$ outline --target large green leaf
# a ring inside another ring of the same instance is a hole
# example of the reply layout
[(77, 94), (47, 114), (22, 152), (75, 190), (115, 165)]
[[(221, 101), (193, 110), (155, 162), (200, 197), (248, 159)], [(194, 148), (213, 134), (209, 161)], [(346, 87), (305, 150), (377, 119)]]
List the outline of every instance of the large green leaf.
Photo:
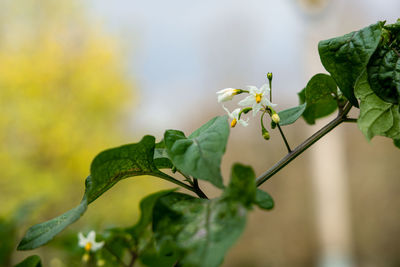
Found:
[(220, 168), (221, 160), (226, 148), (226, 144), (229, 136), (229, 128), (226, 116), (220, 116), (212, 119), (195, 131), (189, 137), (185, 137), (183, 132), (175, 130), (167, 130), (164, 135), (164, 141), (169, 157), (176, 168), (186, 174), (196, 178), (209, 181), (219, 188), (223, 188), (222, 175), (221, 177)]
[(279, 125), (282, 126), (293, 124), (298, 118), (302, 115), (306, 108), (306, 103), (305, 103), (298, 106), (294, 107), (278, 112), (278, 113), (280, 120)]
[(183, 266), (200, 266), (211, 267), (220, 265), (227, 251), (239, 237), (244, 229), (246, 221), (247, 210), (251, 208), (250, 204), (255, 200), (256, 189), (254, 172), (251, 168), (237, 164), (232, 167), (232, 173), (231, 182), (220, 198), (210, 200), (195, 198), (191, 196), (179, 193), (172, 193), (160, 198), (155, 205), (153, 216), (153, 228), (157, 242), (162, 247), (174, 247), (178, 251), (180, 259), (179, 263)]
[(250, 166), (246, 166), (241, 164), (235, 164), (232, 166), (230, 183), (223, 193), (223, 197), (232, 199), (234, 202), (239, 202), (249, 209), (254, 202), (256, 195), (256, 191), (255, 174), (253, 170)]
[(152, 219), (153, 209), (156, 202), (159, 198), (172, 192), (176, 190), (174, 189), (170, 190), (165, 190), (157, 192), (145, 197), (145, 198), (141, 200), (140, 205), (140, 218), (138, 222), (133, 226), (129, 228), (127, 228), (126, 232), (130, 233), (133, 238), (140, 238), (141, 235), (145, 230), (152, 223)]
[(158, 199), (176, 190), (174, 189), (170, 190), (165, 190), (154, 193), (141, 200), (140, 205), (140, 219), (135, 225), (124, 230), (129, 233), (134, 241), (135, 251), (136, 249), (140, 261), (147, 266), (161, 267), (165, 266), (166, 267), (171, 266), (177, 261), (177, 256), (172, 249), (167, 248), (159, 249), (156, 245), (152, 229), (153, 208)]
[(306, 103), (306, 108), (302, 115), (305, 120), (308, 124), (315, 124), (315, 120), (329, 115), (337, 109), (337, 102), (336, 98), (338, 97), (337, 87), (335, 82), (332, 77), (326, 74), (316, 74), (311, 78), (306, 87), (298, 94), (300, 99), (300, 103), (302, 104)]
[(389, 30), (385, 39), (372, 56), (367, 68), (368, 72), (368, 78), (371, 88), (375, 93), (378, 96), (385, 101), (390, 103), (399, 104), (400, 92), (400, 23), (398, 23), (386, 26), (385, 29)]
[(14, 266), (16, 267), (41, 267), (42, 265), (40, 257), (37, 255), (33, 255), (28, 257), (18, 264)]
[(155, 144), (155, 139), (151, 136), (145, 136), (139, 143), (126, 145), (104, 151), (95, 157), (91, 165), (91, 176), (88, 177), (85, 182), (86, 187), (84, 196), (81, 202), (78, 206), (55, 218), (40, 224), (35, 225), (28, 229), (27, 233), (23, 238), (18, 246), (18, 250), (27, 250), (36, 248), (48, 242), (56, 235), (79, 218), (86, 210), (88, 205), (119, 181), (128, 177), (144, 175), (152, 175), (162, 178), (169, 179), (165, 175), (157, 169), (153, 161), (153, 157)]
[(354, 93), (354, 86), (357, 80), (366, 67), (372, 55), (375, 51), (381, 38), (383, 22), (378, 22), (378, 23), (371, 25), (360, 30), (352, 32), (343, 36), (321, 41), (318, 46), (321, 61), (326, 70), (331, 74), (345, 97), (349, 100), (352, 105), (358, 107), (358, 103)]
[(381, 99), (374, 93), (369, 85), (366, 72), (364, 72), (357, 83), (355, 90), (356, 95), (360, 100), (360, 114), (358, 120), (358, 125), (360, 129), (369, 140), (377, 135), (384, 136), (394, 139), (400, 139), (400, 115), (398, 109), (398, 105), (386, 102)]

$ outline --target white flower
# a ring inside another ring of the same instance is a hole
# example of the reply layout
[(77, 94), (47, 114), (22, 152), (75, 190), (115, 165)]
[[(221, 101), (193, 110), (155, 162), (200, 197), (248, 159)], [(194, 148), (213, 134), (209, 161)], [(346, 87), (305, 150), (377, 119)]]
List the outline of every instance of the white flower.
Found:
[(237, 122), (238, 123), (245, 127), (248, 126), (248, 120), (239, 119), (240, 108), (235, 109), (231, 114), (228, 109), (223, 106), (224, 110), (228, 113), (228, 116), (232, 119), (231, 124), (231, 126), (232, 128), (236, 126)]
[(259, 89), (257, 87), (253, 86), (248, 86), (249, 91), (249, 95), (238, 103), (241, 106), (252, 106), (253, 114), (254, 117), (259, 110), (264, 106), (268, 106), (272, 107), (277, 105), (276, 104), (272, 104), (268, 98), (268, 97), (270, 90), (269, 86), (267, 84), (263, 84)]
[(96, 238), (96, 234), (93, 230), (89, 232), (89, 233), (86, 238), (80, 231), (78, 235), (79, 241), (79, 246), (84, 248), (87, 252), (91, 251), (94, 252), (102, 248), (104, 244), (104, 241), (100, 242), (96, 242), (95, 240)]
[(241, 91), (240, 89), (228, 88), (224, 89), (223, 89), (217, 92), (216, 93), (218, 98), (218, 102), (225, 102), (233, 99), (233, 97)]

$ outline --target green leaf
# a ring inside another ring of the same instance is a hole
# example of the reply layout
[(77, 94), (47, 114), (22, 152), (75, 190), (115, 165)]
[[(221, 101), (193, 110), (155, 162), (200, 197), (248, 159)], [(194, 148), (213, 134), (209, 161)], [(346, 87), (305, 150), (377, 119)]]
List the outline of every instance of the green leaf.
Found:
[(372, 90), (368, 82), (366, 72), (364, 72), (357, 83), (355, 90), (356, 95), (360, 100), (360, 114), (357, 122), (360, 129), (369, 140), (377, 135), (384, 136), (394, 139), (400, 139), (400, 115), (398, 110), (398, 106), (384, 101), (377, 96)]
[(397, 37), (393, 36), (392, 39), (387, 40), (387, 43), (381, 44), (371, 58), (367, 68), (368, 74), (368, 80), (372, 89), (375, 93), (378, 96), (385, 101), (395, 104), (399, 104), (400, 94), (400, 36)]
[(334, 99), (335, 96), (337, 96), (337, 86), (335, 82), (331, 76), (326, 74), (320, 73), (313, 76), (308, 83), (306, 87), (305, 97), (307, 97), (305, 99), (307, 103), (312, 104), (316, 103), (326, 98), (330, 99)]
[(366, 67), (372, 55), (375, 51), (379, 43), (381, 37), (383, 22), (378, 22), (378, 23), (371, 25), (360, 30), (352, 32), (343, 36), (321, 41), (318, 46), (321, 61), (326, 70), (330, 73), (344, 95), (350, 102), (354, 106), (358, 107), (358, 103), (354, 93), (354, 86), (357, 80)]
[(156, 143), (154, 153), (154, 162), (158, 169), (171, 169), (173, 166), (170, 159), (169, 158), (165, 144), (164, 140), (163, 140), (158, 143)]
[(306, 87), (298, 94), (300, 99), (301, 104), (307, 103), (306, 108), (302, 115), (305, 120), (308, 124), (315, 124), (315, 120), (329, 115), (337, 109), (337, 102), (335, 96), (337, 99), (337, 87), (335, 81), (329, 75), (325, 74), (316, 74), (311, 78)]
[[(85, 195), (80, 204), (76, 207), (72, 209), (57, 217), (43, 223), (37, 224), (29, 228), (27, 232), (23, 238), (20, 242), (17, 249), (20, 250), (28, 250), (33, 249), (45, 244), (49, 241), (56, 235), (66, 228), (66, 227), (74, 222), (79, 219), (82, 214), (86, 211), (88, 203)], [(86, 179), (89, 180), (90, 176)]]
[(265, 210), (269, 210), (273, 208), (274, 206), (274, 202), (272, 197), (266, 192), (260, 189), (257, 189), (255, 201), (255, 204), (260, 208)]
[(191, 196), (179, 193), (171, 193), (158, 199), (154, 208), (153, 219), (153, 229), (157, 242), (162, 249), (166, 247), (176, 249), (180, 259), (179, 261), (182, 266), (205, 266), (210, 267), (217, 266), (221, 264), (226, 253), (239, 237), (244, 229), (246, 221), (247, 210), (251, 209), (251, 205), (255, 200), (256, 188), (254, 171), (250, 167), (238, 164), (235, 164), (232, 168), (231, 181), (220, 198), (210, 200), (195, 198)]
[(178, 260), (178, 256), (175, 250), (171, 247), (165, 246), (161, 248), (158, 248), (156, 244), (154, 239), (151, 239), (151, 242), (149, 242), (144, 250), (139, 253), (139, 259), (145, 266), (152, 267), (165, 267), (176, 266), (174, 265)]
[(393, 141), (395, 146), (398, 148), (400, 148), (400, 139), (394, 139)]
[(229, 133), (229, 128), (226, 116), (222, 116), (213, 118), (194, 132), (189, 137), (185, 137), (183, 132), (175, 130), (167, 130), (164, 135), (164, 139), (168, 154), (174, 166), (187, 175), (200, 179), (209, 181), (219, 188), (223, 188), (222, 177), (220, 171), (220, 166), (222, 157), (225, 151)]
[(16, 267), (41, 267), (42, 265), (40, 257), (37, 255), (33, 255), (28, 257), (18, 264), (14, 266)]
[(293, 124), (298, 118), (302, 115), (306, 108), (306, 104), (305, 103), (298, 106), (294, 107), (278, 112), (278, 113), (280, 120), (279, 125), (282, 126)]
[(176, 190), (177, 189), (173, 189), (171, 190), (165, 190), (157, 192), (145, 197), (145, 198), (141, 200), (140, 205), (140, 218), (138, 222), (133, 226), (127, 229), (126, 231), (131, 234), (133, 238), (140, 238), (141, 235), (150, 224), (151, 224), (152, 220), (153, 208), (156, 202), (159, 198), (172, 192)]
[(154, 220), (153, 227), (158, 244), (163, 247), (170, 247), (175, 245), (180, 254), (181, 260), (179, 261), (182, 266), (200, 266), (211, 267), (221, 265), (225, 254), (242, 233), (245, 227), (247, 211), (245, 207), (238, 202), (232, 201), (225, 199), (216, 199), (210, 200), (200, 199), (179, 193), (171, 193), (158, 201), (155, 207)]
[(235, 201), (242, 203), (245, 207), (250, 208), (255, 201), (256, 191), (255, 174), (253, 170), (250, 166), (240, 165), (242, 164), (235, 164), (232, 166), (230, 183), (225, 190), (223, 196), (227, 198), (230, 198)]
[(153, 161), (155, 144), (155, 138), (152, 136), (144, 136), (140, 142), (135, 144), (130, 144), (106, 150), (96, 156), (91, 165), (91, 169), (92, 183), (86, 195), (88, 196), (88, 202), (89, 204), (119, 181), (125, 178), (142, 175), (165, 176), (157, 168)]
[(27, 233), (23, 238), (18, 246), (18, 250), (27, 250), (36, 248), (50, 241), (56, 235), (79, 218), (86, 210), (88, 205), (119, 181), (128, 177), (144, 175), (152, 175), (165, 179), (165, 175), (157, 169), (153, 161), (153, 157), (155, 144), (155, 139), (151, 136), (145, 136), (139, 143), (126, 145), (119, 147), (110, 149), (102, 152), (96, 156), (91, 165), (91, 176), (88, 177), (85, 182), (86, 187), (84, 196), (81, 202), (78, 206), (55, 218), (40, 224), (35, 225), (28, 229)]

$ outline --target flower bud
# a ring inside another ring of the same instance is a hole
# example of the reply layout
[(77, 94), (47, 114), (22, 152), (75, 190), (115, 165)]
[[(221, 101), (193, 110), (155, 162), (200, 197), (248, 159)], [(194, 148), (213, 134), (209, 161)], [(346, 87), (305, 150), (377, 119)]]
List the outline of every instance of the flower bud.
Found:
[(273, 77), (273, 74), (269, 72), (268, 74), (267, 72), (267, 76), (268, 80), (270, 80), (271, 81)]
[(262, 130), (262, 135), (265, 140), (269, 140), (270, 139), (270, 135), (268, 131), (264, 128)]
[(271, 117), (272, 121), (276, 123), (277, 125), (280, 121), (280, 118), (278, 114), (276, 113), (274, 113)]
[(86, 263), (90, 260), (90, 256), (89, 253), (85, 253), (82, 257), (82, 261)]

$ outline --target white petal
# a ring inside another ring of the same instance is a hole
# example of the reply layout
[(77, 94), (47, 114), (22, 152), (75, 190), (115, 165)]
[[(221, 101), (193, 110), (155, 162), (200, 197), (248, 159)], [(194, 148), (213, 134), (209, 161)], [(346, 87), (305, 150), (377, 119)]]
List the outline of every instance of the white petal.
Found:
[(93, 243), (91, 244), (95, 243), (96, 234), (95, 231), (91, 230), (93, 231), (90, 231), (87, 237), (87, 241)]
[(81, 247), (85, 247), (85, 246), (87, 242), (87, 240), (81, 232), (79, 232), (78, 235), (78, 240), (79, 238), (78, 245)]
[(231, 90), (233, 88), (226, 88), (221, 90), (220, 90), (215, 93), (217, 94), (223, 94)]
[(240, 108), (238, 108), (234, 110), (231, 114), (233, 117), (234, 118), (237, 120), (238, 120), (239, 112), (240, 112)]
[(94, 252), (102, 248), (104, 244), (104, 241), (100, 242), (96, 242), (92, 243), (91, 251), (92, 250)]
[(255, 97), (252, 95), (250, 95), (248, 96), (239, 102), (238, 105), (243, 106), (248, 106), (253, 105), (256, 101), (255, 102)]
[(258, 110), (259, 112), (262, 106), (261, 103), (254, 103), (252, 109), (253, 107), (253, 117), (255, 117), (258, 112)]
[(242, 126), (247, 127), (248, 125), (248, 120), (244, 120), (240, 119), (239, 121), (238, 119), (238, 124), (239, 122)]
[(261, 91), (264, 91), (264, 93), (269, 93), (270, 91), (269, 85), (265, 83), (266, 84), (263, 84), (260, 88)]
[(278, 104), (274, 104), (270, 102), (267, 98), (262, 98), (261, 104), (264, 104), (262, 105), (273, 107), (277, 105)]
[(227, 112), (228, 116), (232, 119), (234, 118), (232, 114), (233, 113), (230, 113), (228, 109), (224, 106), (223, 107), (226, 112)]
[(257, 90), (258, 90), (256, 86), (248, 85), (250, 86), (246, 86), (246, 89), (248, 89), (250, 94), (252, 94)]

